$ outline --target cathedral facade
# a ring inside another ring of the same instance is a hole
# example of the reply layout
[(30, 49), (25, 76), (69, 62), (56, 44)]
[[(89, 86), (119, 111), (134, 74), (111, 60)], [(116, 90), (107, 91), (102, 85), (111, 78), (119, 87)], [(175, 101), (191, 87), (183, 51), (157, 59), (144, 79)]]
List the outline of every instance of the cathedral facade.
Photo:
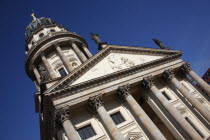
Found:
[[(33, 15), (33, 20), (26, 29), (26, 54), (25, 69), (27, 74), (34, 83), (38, 91), (34, 94), (35, 102), (35, 111), (39, 114), (40, 122), (40, 140), (150, 140), (191, 140), (205, 140), (210, 139), (210, 105), (209, 100), (210, 90), (210, 86), (193, 71), (189, 63), (184, 62), (181, 58), (183, 51), (171, 50), (165, 47), (159, 40), (153, 39), (160, 49), (128, 46), (108, 45), (104, 42), (102, 42), (97, 34), (91, 34), (93, 40), (98, 44), (99, 50), (98, 54), (92, 55), (84, 38), (79, 35), (68, 30), (49, 18), (37, 18)], [(199, 84), (208, 95), (204, 94), (195, 84)]]

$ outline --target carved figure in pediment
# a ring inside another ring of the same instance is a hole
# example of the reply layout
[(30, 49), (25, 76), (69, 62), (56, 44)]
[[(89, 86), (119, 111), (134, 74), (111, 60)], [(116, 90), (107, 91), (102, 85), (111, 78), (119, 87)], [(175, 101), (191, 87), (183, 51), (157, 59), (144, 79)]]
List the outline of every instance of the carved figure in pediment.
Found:
[(135, 65), (135, 63), (127, 58), (123, 57), (120, 57), (120, 58), (114, 54), (112, 55), (111, 55), (107, 58), (110, 65), (113, 70), (121, 70), (121, 69), (130, 67)]
[(45, 68), (46, 67), (41, 66), (40, 64), (39, 66), (39, 70), (40, 74), (41, 78), (40, 76), (41, 81), (49, 80), (50, 78), (49, 74), (48, 73)]

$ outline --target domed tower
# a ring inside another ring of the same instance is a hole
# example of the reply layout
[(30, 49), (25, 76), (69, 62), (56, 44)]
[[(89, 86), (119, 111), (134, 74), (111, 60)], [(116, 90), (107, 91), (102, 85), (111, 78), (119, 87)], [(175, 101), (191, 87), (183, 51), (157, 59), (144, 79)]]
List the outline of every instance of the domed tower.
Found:
[(88, 51), (88, 46), (85, 40), (81, 36), (69, 31), (63, 26), (58, 24), (50, 18), (40, 17), (42, 18), (36, 18), (32, 13), (33, 21), (27, 26), (25, 35), (26, 47), (25, 46), (26, 54), (25, 69), (27, 74), (31, 79), (35, 83), (38, 90), (40, 89), (40, 83), (43, 83), (45, 86), (45, 88), (49, 88), (51, 86), (63, 77), (72, 72), (76, 68), (83, 63), (93, 55)]

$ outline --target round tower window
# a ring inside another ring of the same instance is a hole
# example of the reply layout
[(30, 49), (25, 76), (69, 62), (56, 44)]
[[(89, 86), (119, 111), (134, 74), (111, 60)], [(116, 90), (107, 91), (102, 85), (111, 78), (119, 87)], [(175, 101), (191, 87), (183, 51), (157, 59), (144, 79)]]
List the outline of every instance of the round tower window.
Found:
[(53, 29), (51, 29), (50, 32), (55, 32), (55, 30)]
[(44, 33), (40, 33), (39, 36), (40, 38), (44, 36)]

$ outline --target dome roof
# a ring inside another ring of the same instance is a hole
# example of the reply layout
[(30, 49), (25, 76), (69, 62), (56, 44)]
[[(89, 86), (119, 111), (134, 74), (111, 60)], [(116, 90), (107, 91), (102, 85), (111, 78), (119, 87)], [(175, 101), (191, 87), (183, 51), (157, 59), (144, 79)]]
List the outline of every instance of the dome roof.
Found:
[(25, 36), (25, 40), (27, 41), (33, 34), (35, 32), (39, 29), (45, 26), (50, 25), (58, 25), (56, 22), (49, 18), (42, 17), (40, 18), (34, 18), (34, 20), (27, 26)]

